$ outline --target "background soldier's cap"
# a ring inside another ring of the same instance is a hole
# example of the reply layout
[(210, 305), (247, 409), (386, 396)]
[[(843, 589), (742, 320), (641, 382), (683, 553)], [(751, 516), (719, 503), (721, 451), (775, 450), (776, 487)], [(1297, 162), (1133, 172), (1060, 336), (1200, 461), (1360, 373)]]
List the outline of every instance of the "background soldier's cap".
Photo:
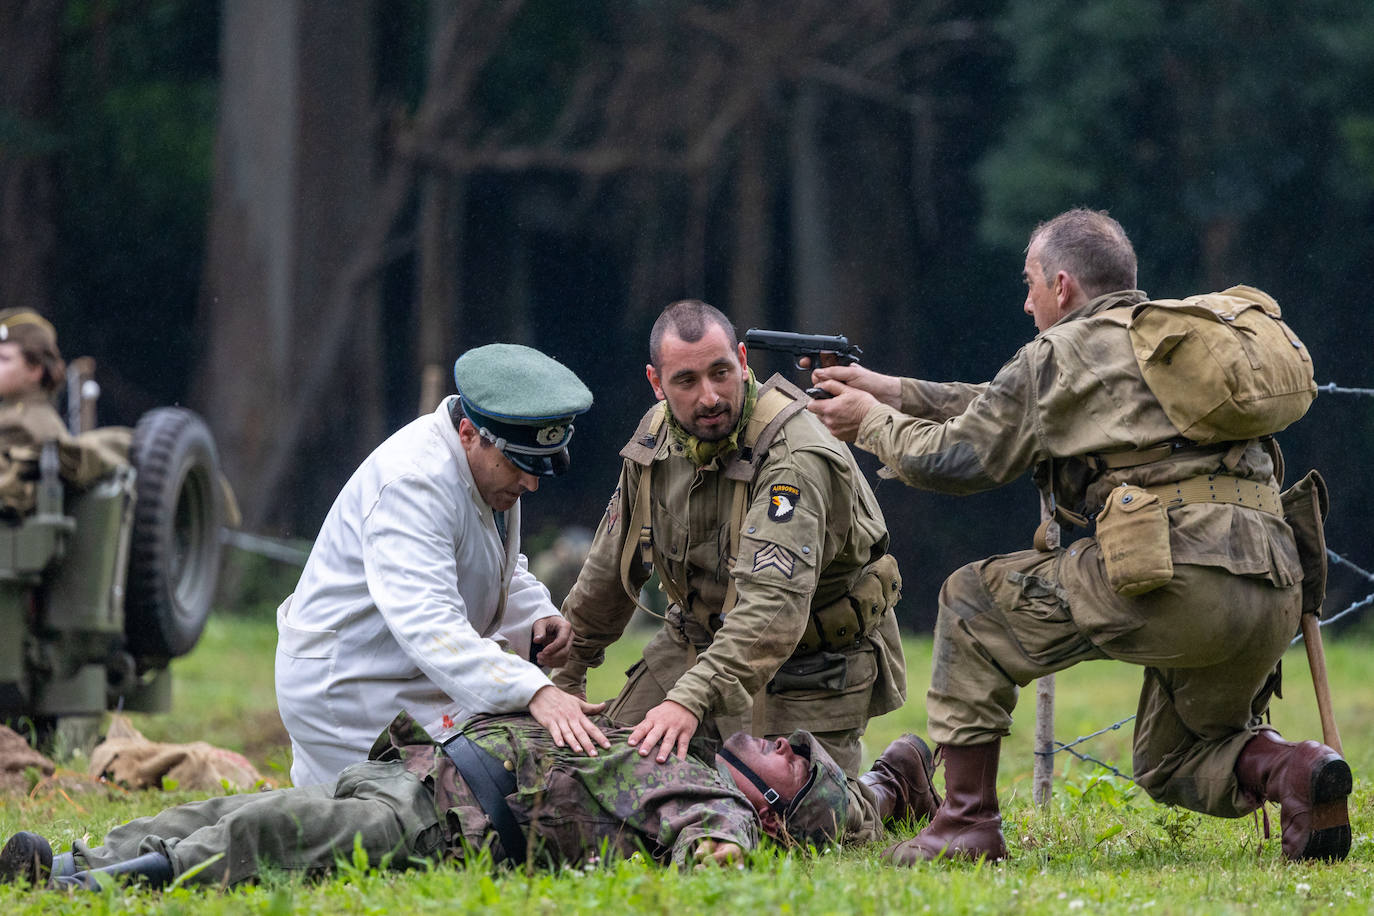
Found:
[(544, 478), (563, 474), (571, 462), (566, 448), (574, 430), (573, 419), (592, 407), (592, 394), (569, 368), (535, 349), (515, 344), (491, 344), (467, 351), (454, 364), (454, 379), (459, 393), (458, 410), (454, 412), (455, 426), (464, 415), (471, 421), (485, 440), (500, 448), (505, 456), (521, 470)]
[(56, 352), (56, 333), (53, 325), (35, 311), (27, 308), (11, 308), (0, 311), (0, 342), (28, 338), (43, 348), (50, 348)]
[(795, 753), (810, 760), (810, 776), (803, 788), (796, 794), (783, 815), (784, 825), (790, 839), (818, 846), (837, 840), (846, 825), (848, 796), (844, 772), (810, 732), (798, 729), (787, 738)]

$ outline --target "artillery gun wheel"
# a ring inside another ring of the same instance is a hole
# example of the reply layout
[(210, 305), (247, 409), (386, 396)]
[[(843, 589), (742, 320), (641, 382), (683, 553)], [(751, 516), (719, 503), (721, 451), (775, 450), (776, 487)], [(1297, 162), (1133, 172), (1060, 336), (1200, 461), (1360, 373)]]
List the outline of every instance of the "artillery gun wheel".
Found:
[(134, 517), (130, 546), (125, 607), (125, 633), (130, 653), (141, 660), (165, 660), (188, 653), (202, 634), (216, 591), (221, 555), (220, 528), (223, 508), (218, 489), (218, 458), (213, 439), (202, 418), (185, 408), (155, 408), (140, 418), (133, 435), (130, 459), (137, 472)]

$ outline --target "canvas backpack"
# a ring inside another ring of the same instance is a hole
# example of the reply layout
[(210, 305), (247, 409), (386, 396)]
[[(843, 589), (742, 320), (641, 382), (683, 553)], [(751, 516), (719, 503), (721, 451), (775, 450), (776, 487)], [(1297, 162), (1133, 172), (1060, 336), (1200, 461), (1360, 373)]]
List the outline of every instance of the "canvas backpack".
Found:
[(1127, 326), (1143, 379), (1181, 435), (1200, 444), (1245, 440), (1281, 431), (1304, 415), (1317, 394), (1311, 358), (1305, 346), (1282, 319), (1280, 308), (1272, 297), (1250, 286), (1238, 285), (1223, 291), (1178, 299), (1150, 300), (1127, 309), (1115, 309), (1114, 319)]

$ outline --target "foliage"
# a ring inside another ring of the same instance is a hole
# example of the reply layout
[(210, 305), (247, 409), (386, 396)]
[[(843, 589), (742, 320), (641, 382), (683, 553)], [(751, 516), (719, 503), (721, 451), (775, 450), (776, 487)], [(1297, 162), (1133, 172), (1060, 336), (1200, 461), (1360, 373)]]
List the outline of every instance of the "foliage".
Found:
[[(1245, 229), (1264, 220), (1327, 221), (1341, 206), (1339, 124), (1352, 111), (1351, 88), (1372, 78), (1368, 62), (1348, 36), (1369, 34), (1369, 6), (1352, 0), (1328, 0), (1296, 6), (1280, 1), (1198, 4), (1174, 0), (1095, 0), (1088, 2), (1010, 0), (1001, 31), (1013, 49), (1013, 83), (1019, 99), (999, 145), (979, 166), (985, 199), (984, 226), (987, 237), (1018, 248), (1035, 221), (1078, 203), (1109, 208), (1127, 225), (1148, 265), (1150, 282), (1175, 291), (1218, 279), (1258, 260)], [(1307, 205), (1296, 213), (1289, 205), (1290, 188), (1304, 190)]]
[[(439, 865), (401, 872), (372, 867), (344, 850), (338, 876), (312, 884), (276, 872), (259, 885), (224, 891), (178, 887), (158, 893), (130, 887), (72, 898), (0, 887), (0, 909), (10, 913), (447, 913), (480, 910), (493, 913), (718, 912), (728, 909), (784, 913), (1242, 913), (1364, 913), (1374, 892), (1374, 845), (1369, 836), (1370, 788), (1363, 776), (1374, 763), (1374, 691), (1363, 674), (1370, 643), (1354, 637), (1328, 643), (1328, 660), (1347, 752), (1356, 774), (1353, 853), (1342, 866), (1287, 865), (1278, 856), (1276, 836), (1264, 842), (1254, 821), (1216, 819), (1158, 806), (1128, 784), (1083, 765), (1060, 763), (1053, 804), (1043, 811), (1030, 803), (1030, 711), (1027, 703), (1007, 743), (999, 782), (1012, 861), (996, 866), (946, 864), (898, 870), (880, 864), (881, 844), (786, 855), (768, 846), (750, 855), (746, 868), (683, 874), (660, 869), (639, 857), (553, 873), (493, 872), (484, 858), (463, 866)], [(262, 759), (253, 748), (261, 714), (271, 712), (272, 624), (236, 616), (214, 619), (207, 640), (189, 657), (176, 661), (177, 707), (167, 716), (139, 718), (139, 727), (150, 735), (159, 725), (169, 738), (207, 738)], [(8, 799), (0, 815), (0, 836), (25, 826), (65, 842), (73, 837), (97, 838), (112, 825), (202, 795), (58, 790), (46, 779), (24, 798)], [(1100, 661), (1059, 674), (1057, 719), (1062, 736), (1092, 732), (1133, 708), (1140, 672), (1127, 665)], [(921, 691), (929, 676), (929, 640), (911, 640), (907, 646), (912, 699), (905, 708), (875, 721), (866, 740), (870, 756), (904, 730), (924, 731)], [(1315, 735), (1316, 717), (1301, 650), (1286, 658), (1286, 696), (1274, 709), (1275, 724), (1290, 735)], [(593, 697), (614, 691), (637, 647), (625, 644), (592, 677)], [(1103, 759), (1122, 762), (1129, 757), (1129, 735), (1123, 730), (1095, 738), (1090, 751)], [(236, 727), (226, 722), (205, 731), (204, 711), (218, 706), (238, 710)]]
[[(742, 320), (851, 334), (875, 369), (938, 379), (985, 380), (1026, 338), (1017, 253), (1033, 223), (1075, 203), (1109, 208), (1128, 226), (1141, 258), (1141, 284), (1154, 295), (1183, 295), (1244, 281), (1275, 294), (1317, 361), (1319, 381), (1374, 386), (1362, 342), (1374, 334), (1374, 311), (1361, 307), (1374, 283), (1374, 107), (1374, 8), (1362, 0), (1189, 3), (1183, 0), (990, 0), (797, 4), (782, 18), (761, 0), (658, 0), (640, 3), (386, 0), (372, 5), (366, 42), (376, 63), (375, 109), (355, 113), (376, 141), (380, 170), (409, 150), (417, 174), (461, 185), (442, 250), (461, 249), (436, 271), (454, 273), (449, 350), (506, 338), (544, 348), (579, 370), (598, 400), (578, 431), (574, 471), (528, 501), (527, 528), (593, 524), (611, 488), (618, 449), (650, 396), (641, 378), (646, 327), (659, 306), (679, 296), (706, 296)], [(197, 324), (214, 162), (222, 2), (67, 0), (63, 25), (56, 121), (21, 125), (0, 105), (0, 141), (54, 154), (59, 175), (53, 312), (67, 355), (93, 354), (100, 368), (102, 421), (131, 424), (146, 408), (219, 392), (240, 408), (209, 417), (244, 503), (266, 502), (288, 533), (310, 537), (352, 467), (376, 442), (357, 418), (382, 415), (390, 429), (414, 415), (421, 256), (418, 191), (404, 191), (384, 251), (352, 254), (384, 263), (379, 319), (357, 319), (355, 346), (377, 357), (384, 405), (327, 401), (289, 429), (302, 439), (280, 466), (300, 470), (285, 494), (251, 474), (251, 459), (286, 438), (268, 421), (301, 393), (242, 370), (194, 382), (208, 344), (238, 332)], [(908, 582), (902, 619), (929, 625), (942, 573), (974, 558), (1026, 544), (1037, 504), (1026, 487), (957, 500), (889, 485), (879, 493)], [(1318, 465), (1332, 484), (1332, 546), (1356, 544), (1374, 497), (1358, 460), (1374, 442), (1368, 407), (1323, 396), (1309, 420), (1283, 439), (1295, 471)], [(450, 50), (451, 86), (431, 74), (441, 24), (453, 10), (471, 17)], [(423, 100), (447, 93), (450, 107), (415, 151)], [(302, 363), (313, 353), (319, 316), (300, 314)], [(829, 279), (835, 294), (823, 302), (801, 281), (808, 267)], [(267, 608), (282, 589), (265, 577), (250, 603)], [(224, 251), (217, 264), (261, 264), (258, 251)], [(815, 122), (805, 140), (801, 100), (815, 94)], [(262, 350), (265, 323), (247, 322), (249, 347)], [(797, 158), (816, 162), (809, 184)]]
[(67, 355), (93, 355), (109, 388), (104, 421), (132, 424), (144, 409), (184, 399), (197, 351), (194, 334), (199, 278), (208, 214), (217, 87), (218, 5), (174, 0), (118, 5), (87, 0), (67, 4), (61, 77), (61, 123), (55, 126), (61, 137), (58, 266), (53, 314)]

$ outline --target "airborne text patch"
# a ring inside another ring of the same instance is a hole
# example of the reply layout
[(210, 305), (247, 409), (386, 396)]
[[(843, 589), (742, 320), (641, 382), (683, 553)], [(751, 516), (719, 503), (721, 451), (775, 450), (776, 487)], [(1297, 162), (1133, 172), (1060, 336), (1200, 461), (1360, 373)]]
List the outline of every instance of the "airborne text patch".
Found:
[(791, 519), (800, 500), (800, 491), (797, 486), (786, 484), (775, 484), (770, 486), (768, 516), (772, 521), (785, 522)]

